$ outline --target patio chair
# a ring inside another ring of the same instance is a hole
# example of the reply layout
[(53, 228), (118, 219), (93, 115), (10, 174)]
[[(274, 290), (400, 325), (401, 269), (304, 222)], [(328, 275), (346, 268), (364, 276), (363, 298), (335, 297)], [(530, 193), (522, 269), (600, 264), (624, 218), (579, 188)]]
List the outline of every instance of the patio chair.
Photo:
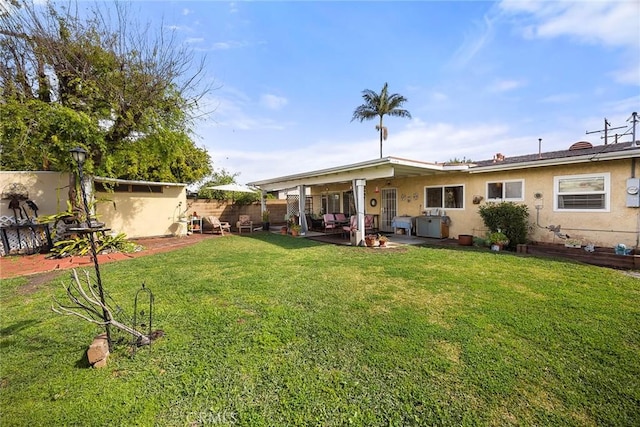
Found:
[(238, 233), (241, 234), (243, 229), (248, 229), (250, 233), (251, 232), (253, 231), (253, 221), (251, 220), (249, 215), (239, 215), (239, 219), (236, 224), (236, 228), (238, 229)]
[(212, 232), (220, 231), (221, 235), (224, 235), (225, 230), (231, 233), (231, 225), (227, 222), (221, 222), (218, 217), (214, 216), (204, 216), (203, 219), (203, 229), (208, 229)]
[(349, 224), (347, 225), (342, 226), (343, 232), (343, 236), (347, 237), (347, 238), (351, 236), (351, 232), (355, 230), (357, 230), (357, 216), (353, 215), (352, 215), (349, 220)]
[(373, 233), (376, 232), (374, 221), (374, 216), (372, 215), (365, 215), (364, 222), (365, 230), (365, 234)]
[(335, 220), (334, 214), (324, 214), (323, 217), (324, 227), (324, 231), (325, 233), (334, 232), (338, 231), (338, 224)]
[(323, 221), (322, 219), (318, 219), (309, 214), (305, 215), (308, 227), (311, 230), (322, 230), (324, 226)]
[(334, 217), (336, 222), (340, 225), (347, 225), (349, 224), (349, 220), (347, 218), (344, 213), (334, 213)]

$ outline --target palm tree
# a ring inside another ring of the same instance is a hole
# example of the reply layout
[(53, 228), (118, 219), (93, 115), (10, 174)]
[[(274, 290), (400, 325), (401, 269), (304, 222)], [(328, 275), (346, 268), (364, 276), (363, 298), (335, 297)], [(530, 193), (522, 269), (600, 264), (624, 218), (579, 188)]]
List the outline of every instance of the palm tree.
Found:
[(383, 116), (387, 115), (398, 117), (406, 117), (411, 118), (411, 114), (406, 110), (401, 108), (407, 100), (404, 96), (397, 94), (388, 95), (388, 83), (385, 83), (379, 94), (371, 90), (367, 89), (362, 92), (362, 97), (366, 102), (356, 108), (351, 121), (358, 119), (360, 122), (379, 117), (379, 124), (375, 126), (380, 135), (380, 158), (382, 158), (382, 149), (383, 139), (387, 140), (387, 129), (383, 124)]

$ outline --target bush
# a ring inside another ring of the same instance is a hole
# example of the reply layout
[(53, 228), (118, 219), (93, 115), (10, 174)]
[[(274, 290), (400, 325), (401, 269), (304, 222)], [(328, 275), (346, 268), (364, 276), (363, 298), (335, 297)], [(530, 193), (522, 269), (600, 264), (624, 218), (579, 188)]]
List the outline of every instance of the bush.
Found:
[[(120, 233), (115, 236), (107, 235), (95, 235), (96, 251), (98, 254), (103, 253), (110, 253), (114, 252), (127, 253), (132, 253), (141, 250), (140, 246), (133, 242), (129, 241), (124, 233)], [(51, 250), (54, 257), (61, 258), (71, 256), (83, 256), (90, 253), (90, 239), (87, 234), (68, 239), (57, 241)]]
[(529, 216), (528, 207), (525, 205), (521, 205), (510, 202), (504, 202), (500, 203), (490, 203), (480, 206), (479, 213), (482, 218), (485, 225), (490, 231), (491, 234), (499, 231), (505, 234), (509, 240), (508, 248), (513, 249), (519, 244), (526, 243), (527, 235), (527, 221)]

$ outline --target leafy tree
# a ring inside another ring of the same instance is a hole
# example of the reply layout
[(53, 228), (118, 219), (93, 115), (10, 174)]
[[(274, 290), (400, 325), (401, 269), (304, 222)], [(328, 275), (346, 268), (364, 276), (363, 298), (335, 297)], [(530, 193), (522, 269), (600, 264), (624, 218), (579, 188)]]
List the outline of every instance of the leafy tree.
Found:
[[(35, 99), (19, 102), (14, 99), (9, 99), (0, 104), (0, 145), (2, 152), (0, 159), (0, 169), (5, 170), (69, 170), (73, 166), (69, 153), (70, 141), (83, 141), (86, 145), (101, 147), (103, 143), (97, 124), (86, 114), (55, 103), (51, 104)], [(93, 164), (89, 163), (87, 167), (87, 172), (92, 172)]]
[(388, 85), (386, 82), (379, 94), (371, 90), (367, 89), (361, 93), (365, 103), (356, 108), (351, 121), (358, 120), (361, 122), (365, 120), (370, 120), (379, 117), (379, 124), (375, 126), (380, 135), (380, 158), (382, 158), (382, 151), (383, 139), (387, 140), (387, 129), (383, 124), (383, 118), (385, 115), (397, 117), (404, 117), (411, 118), (411, 114), (406, 110), (401, 108), (407, 100), (404, 96), (397, 94), (388, 95)]
[(71, 165), (68, 150), (79, 145), (88, 151), (87, 171), (107, 177), (192, 183), (211, 173), (210, 158), (205, 149), (197, 147), (191, 138), (193, 121), (197, 111), (197, 101), (211, 89), (202, 85), (203, 63), (195, 61), (192, 52), (177, 44), (171, 33), (152, 34), (149, 27), (130, 20), (127, 7), (120, 2), (114, 2), (109, 10), (96, 4), (87, 13), (87, 19), (71, 4), (48, 3), (44, 6), (27, 1), (13, 0), (0, 8), (0, 141), (2, 153), (1, 168), (6, 169), (70, 170)]

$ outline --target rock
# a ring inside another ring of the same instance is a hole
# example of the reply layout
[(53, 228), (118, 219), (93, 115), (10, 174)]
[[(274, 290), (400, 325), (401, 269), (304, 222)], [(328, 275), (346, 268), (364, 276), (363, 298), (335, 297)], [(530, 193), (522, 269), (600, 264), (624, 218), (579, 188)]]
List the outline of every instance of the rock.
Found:
[(90, 365), (94, 367), (101, 367), (106, 366), (108, 355), (109, 357), (109, 348), (106, 334), (104, 333), (95, 337), (92, 343), (89, 347), (87, 351), (87, 357)]

